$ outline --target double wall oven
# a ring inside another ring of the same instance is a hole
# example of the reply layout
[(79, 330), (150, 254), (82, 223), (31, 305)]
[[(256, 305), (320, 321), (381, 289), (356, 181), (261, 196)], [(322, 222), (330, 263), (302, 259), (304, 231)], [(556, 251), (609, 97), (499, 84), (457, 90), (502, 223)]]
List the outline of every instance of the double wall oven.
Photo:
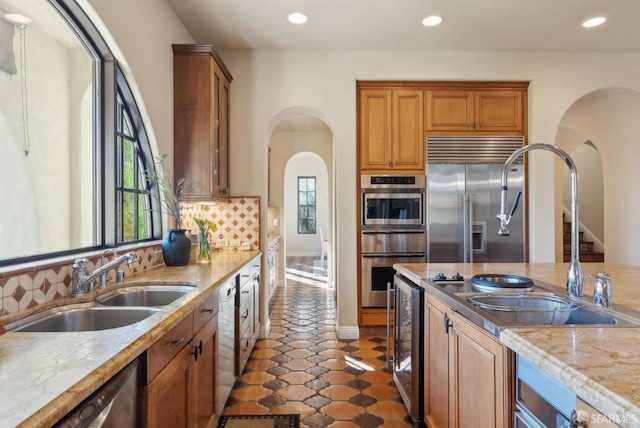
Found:
[(361, 227), (361, 307), (387, 307), (387, 284), (393, 284), (394, 271), (393, 263), (415, 263), (426, 262), (426, 239), (425, 212), (426, 204), (425, 197), (426, 183), (424, 175), (362, 175), (361, 180), (361, 204), (362, 208)]

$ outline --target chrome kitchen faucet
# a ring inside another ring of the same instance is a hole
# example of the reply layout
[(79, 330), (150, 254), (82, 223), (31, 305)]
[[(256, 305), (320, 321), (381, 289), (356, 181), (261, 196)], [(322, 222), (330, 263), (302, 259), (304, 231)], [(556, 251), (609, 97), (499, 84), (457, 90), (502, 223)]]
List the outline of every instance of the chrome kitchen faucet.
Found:
[(515, 200), (510, 214), (506, 213), (508, 188), (507, 184), (508, 172), (513, 162), (520, 156), (526, 152), (537, 149), (550, 151), (555, 154), (561, 157), (570, 170), (571, 186), (571, 219), (572, 223), (571, 236), (571, 260), (568, 268), (566, 286), (568, 295), (574, 297), (583, 297), (584, 275), (579, 260), (579, 223), (578, 208), (579, 202), (578, 179), (578, 175), (575, 163), (568, 154), (557, 146), (546, 144), (530, 144), (516, 150), (506, 161), (502, 172), (501, 181), (501, 212), (496, 216), (500, 222), (499, 236), (508, 236), (509, 232), (507, 227), (514, 211), (517, 205), (518, 196)]
[(80, 258), (75, 260), (72, 266), (73, 271), (72, 278), (72, 295), (77, 296), (82, 295), (88, 291), (93, 291), (93, 281), (98, 277), (112, 269), (116, 268), (123, 263), (131, 264), (139, 261), (138, 255), (133, 251), (127, 253), (124, 255), (116, 258), (110, 262), (103, 265), (90, 273), (86, 272), (86, 264), (90, 261), (86, 258)]

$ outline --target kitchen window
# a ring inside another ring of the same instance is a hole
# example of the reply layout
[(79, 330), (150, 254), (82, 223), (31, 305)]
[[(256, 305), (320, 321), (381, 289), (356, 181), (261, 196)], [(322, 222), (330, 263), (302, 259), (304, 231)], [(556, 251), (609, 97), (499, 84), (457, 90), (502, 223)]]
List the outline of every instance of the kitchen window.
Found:
[(0, 185), (4, 200), (0, 218), (0, 267), (112, 247), (140, 241), (160, 239), (162, 235), (160, 207), (156, 198), (149, 198), (149, 192), (158, 195), (157, 187), (147, 182), (143, 171), (154, 167), (149, 141), (129, 84), (104, 38), (75, 0), (54, 0), (34, 2), (0, 0), (0, 13), (16, 13), (28, 18), (29, 24), (19, 25), (0, 19), (3, 38), (0, 42), (0, 55), (10, 58), (9, 64), (0, 64), (0, 174)]
[(316, 234), (316, 177), (298, 177), (298, 234)]
[(150, 215), (150, 196), (147, 190), (148, 183), (144, 173), (147, 168), (144, 164), (137, 131), (132, 122), (128, 107), (119, 93), (117, 107), (117, 137), (116, 141), (117, 159), (117, 208), (118, 224), (117, 228), (118, 234), (117, 242), (122, 243), (145, 239), (150, 237), (149, 219)]

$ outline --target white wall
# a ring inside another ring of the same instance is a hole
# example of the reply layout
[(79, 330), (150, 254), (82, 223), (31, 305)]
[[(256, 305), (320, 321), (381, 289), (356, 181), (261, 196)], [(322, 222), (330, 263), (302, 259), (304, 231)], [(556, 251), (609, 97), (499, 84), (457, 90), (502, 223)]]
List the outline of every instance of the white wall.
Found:
[[(604, 184), (601, 158), (597, 149), (589, 144), (582, 144), (569, 154), (575, 163), (579, 178), (579, 222), (591, 232), (599, 241), (604, 242), (604, 195), (603, 184)], [(570, 210), (571, 202), (571, 185), (569, 169), (565, 167), (563, 170), (563, 206)]]

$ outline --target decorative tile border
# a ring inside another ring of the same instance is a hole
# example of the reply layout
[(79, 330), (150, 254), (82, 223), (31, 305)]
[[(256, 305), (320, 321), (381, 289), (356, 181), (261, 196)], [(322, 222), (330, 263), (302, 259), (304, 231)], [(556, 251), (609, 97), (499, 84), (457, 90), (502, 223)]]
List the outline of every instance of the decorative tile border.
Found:
[[(35, 264), (28, 267), (23, 267), (10, 271), (0, 272), (0, 316), (11, 315), (30, 308), (70, 296), (71, 291), (72, 265), (74, 260), (79, 255), (75, 255), (71, 258), (58, 259), (54, 262), (47, 262), (39, 265)], [(125, 271), (125, 277), (154, 267), (155, 253), (160, 250), (160, 245), (156, 243), (120, 250), (119, 254), (129, 251), (135, 251), (141, 259), (136, 266), (131, 267), (123, 263), (118, 269)], [(89, 258), (88, 271), (92, 271), (101, 265), (100, 252), (84, 255)], [(111, 280), (115, 281), (116, 272), (112, 270), (109, 274)], [(107, 254), (108, 260), (112, 259), (113, 255)]]

